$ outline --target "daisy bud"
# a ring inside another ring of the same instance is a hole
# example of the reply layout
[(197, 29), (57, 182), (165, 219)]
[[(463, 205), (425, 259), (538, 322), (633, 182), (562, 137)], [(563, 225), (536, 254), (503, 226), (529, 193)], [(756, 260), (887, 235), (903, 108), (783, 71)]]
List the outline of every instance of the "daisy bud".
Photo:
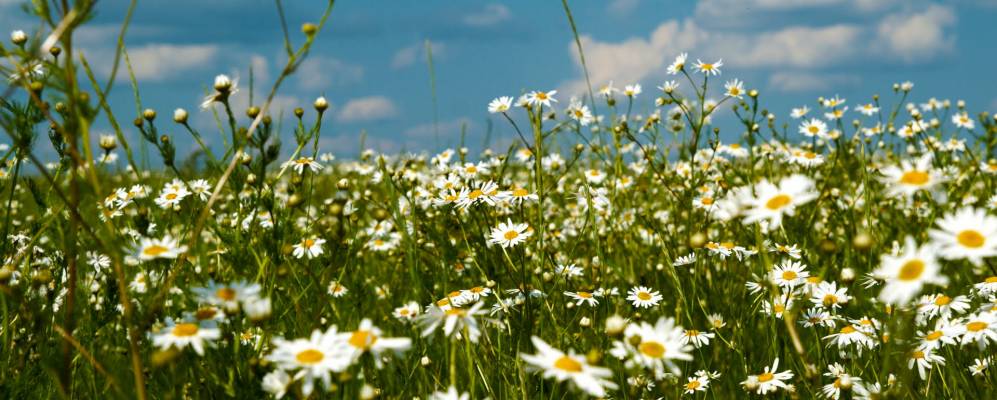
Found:
[(590, 364), (596, 365), (597, 364), (602, 360), (602, 353), (595, 349), (591, 349), (586, 355), (586, 361)]
[(9, 281), (13, 274), (13, 271), (11, 267), (7, 265), (6, 265), (1, 268), (0, 269), (0, 283), (4, 283), (4, 284)]
[(260, 114), (260, 108), (255, 106), (251, 106), (246, 110), (246, 114), (249, 118), (254, 119)]
[(52, 56), (57, 58), (61, 53), (62, 51), (60, 47), (54, 46), (49, 49), (49, 52)]
[(373, 387), (368, 384), (364, 384), (362, 388), (361, 387), (360, 398), (363, 400), (369, 400), (374, 398), (378, 396), (380, 391)]
[(839, 377), (838, 384), (839, 387), (843, 390), (849, 390), (851, 389), (853, 384), (850, 376), (846, 374)]
[(185, 124), (187, 122), (188, 116), (188, 112), (185, 110), (181, 108), (177, 108), (174, 112), (173, 116), (173, 120), (177, 123), (181, 124)]
[(216, 76), (214, 83), (214, 87), (216, 91), (223, 93), (227, 93), (231, 89), (232, 85), (232, 80), (226, 75), (222, 74)]
[(748, 94), (750, 97), (754, 98), (758, 97), (759, 93), (758, 90), (753, 89), (749, 91)]
[(855, 270), (849, 267), (846, 267), (841, 270), (840, 275), (840, 279), (846, 283), (848, 283), (852, 282), (855, 278)]
[(874, 241), (871, 235), (865, 232), (861, 232), (853, 238), (853, 245), (856, 249), (861, 250), (868, 250), (872, 246)]
[(144, 119), (149, 121), (152, 122), (156, 117), (156, 112), (152, 109), (145, 109), (142, 114)]
[(316, 110), (320, 113), (324, 112), (329, 106), (327, 99), (324, 97), (319, 97), (314, 101), (313, 105)]
[[(549, 272), (544, 272), (542, 276), (545, 283), (546, 282), (551, 282), (553, 279), (553, 275)], [(573, 305), (573, 303), (569, 303), (568, 305)]]
[[(579, 321), (579, 325), (583, 327), (588, 327), (591, 325), (591, 321), (589, 318), (585, 317), (584, 317)], [(570, 303), (568, 304), (572, 304), (574, 303)]]
[(259, 322), (268, 319), (272, 312), (272, 304), (270, 298), (262, 298), (260, 299), (255, 299), (244, 304), (244, 310), (247, 316), (254, 322)]
[(100, 147), (106, 151), (110, 151), (116, 148), (117, 146), (116, 140), (115, 136), (109, 135), (101, 135), (99, 141)]
[(312, 23), (304, 23), (301, 29), (304, 34), (309, 37), (314, 35), (317, 33), (318, 29), (317, 25), (316, 25)]
[(426, 366), (430, 365), (431, 361), (429, 357), (427, 356), (423, 356), (420, 361), (420, 363), (422, 366)]
[(302, 108), (298, 107), (293, 110), (295, 116), (299, 118), (303, 117), (304, 113), (304, 111)]
[(342, 190), (348, 190), (350, 185), (349, 186), (349, 182), (350, 181), (345, 178), (341, 179), (337, 182), (337, 189)]
[(689, 246), (693, 248), (699, 248), (703, 246), (706, 242), (706, 236), (700, 232), (696, 232), (689, 240)]
[(18, 46), (22, 46), (23, 44), (27, 42), (28, 38), (25, 32), (21, 30), (16, 30), (11, 33), (11, 39), (12, 43)]
[(242, 164), (247, 165), (252, 161), (252, 156), (248, 153), (241, 153), (240, 157), (241, 159), (240, 160)]
[(606, 326), (605, 330), (607, 334), (611, 336), (615, 336), (621, 334), (624, 330), (626, 328), (627, 322), (624, 318), (615, 314), (607, 318), (605, 322)]
[(287, 202), (287, 206), (291, 208), (295, 208), (303, 202), (303, 198), (297, 194), (293, 194), (288, 198)]
[(257, 175), (252, 173), (251, 173), (247, 175), (246, 179), (247, 183), (251, 184), (255, 184), (257, 181)]

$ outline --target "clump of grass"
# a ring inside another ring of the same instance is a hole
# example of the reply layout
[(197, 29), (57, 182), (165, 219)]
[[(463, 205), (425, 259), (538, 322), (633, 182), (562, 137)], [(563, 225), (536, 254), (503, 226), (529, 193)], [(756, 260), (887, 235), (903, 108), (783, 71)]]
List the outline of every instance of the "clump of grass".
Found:
[[(750, 396), (856, 398), (992, 398), (992, 357), (997, 336), (997, 198), (995, 194), (997, 121), (986, 113), (972, 116), (962, 102), (908, 103), (913, 84), (894, 84), (892, 106), (875, 96), (865, 105), (827, 97), (784, 118), (764, 110), (761, 93), (732, 78), (719, 87), (722, 64), (677, 58), (654, 95), (635, 84), (590, 92), (586, 103), (543, 90), (497, 98), (487, 108), (516, 134), (506, 149), (449, 149), (433, 154), (382, 154), (367, 149), (352, 159), (338, 160), (318, 144), (328, 103), (323, 97), (281, 121), (269, 106), (281, 84), (305, 58), (333, 7), (331, 0), (319, 22), (302, 26), (304, 42), (295, 47), (281, 13), (287, 64), (261, 104), (234, 111), (230, 98), (240, 89), (234, 80), (219, 75), (202, 107), (216, 111), (225, 148), (208, 148), (192, 120), (200, 117), (178, 108), (169, 119), (138, 104), (138, 83), (131, 77), (138, 113), (131, 125), (119, 123), (106, 100), (118, 67), (104, 86), (72, 43), (73, 31), (94, 12), (91, 1), (53, 9), (45, 2), (32, 3), (46, 30), (33, 35), (16, 33), (0, 49), (11, 84), (0, 105), (0, 125), (9, 138), (0, 172), (3, 242), (0, 246), (1, 392), (5, 397), (166, 398), (178, 397), (407, 398), (742, 398)], [(141, 169), (128, 137), (135, 136), (164, 167)], [(47, 166), (37, 157), (43, 131), (56, 155)], [(197, 157), (177, 154), (178, 139), (198, 142)], [(90, 135), (99, 118), (108, 120), (114, 135)], [(126, 49), (119, 38), (118, 58), (130, 72)], [(283, 158), (281, 137), (295, 145)], [(724, 112), (730, 124), (713, 123)]]

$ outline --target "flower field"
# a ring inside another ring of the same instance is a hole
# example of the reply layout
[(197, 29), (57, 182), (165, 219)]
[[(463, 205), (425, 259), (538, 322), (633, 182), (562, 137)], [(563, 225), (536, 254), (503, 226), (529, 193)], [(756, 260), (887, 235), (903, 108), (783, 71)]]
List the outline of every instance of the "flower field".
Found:
[[(298, 47), (288, 49), (285, 73), (247, 109), (235, 109), (231, 97), (252, 87), (226, 75), (217, 75), (202, 104), (177, 104), (173, 111), (137, 108), (137, 116), (114, 115), (103, 94), (108, 87), (67, 39), (76, 22), (55, 19), (40, 33), (15, 32), (0, 48), (10, 89), (0, 103), (0, 202), (0, 312), (0, 398), (49, 398), (647, 399), (674, 398), (984, 399), (996, 397), (994, 368), (997, 325), (997, 118), (957, 100), (935, 99), (909, 82), (886, 84), (862, 99), (826, 95), (783, 116), (768, 112), (762, 94), (719, 60), (698, 59), (694, 49), (676, 56), (656, 88), (601, 82), (576, 98), (545, 88), (503, 93), (480, 108), (505, 130), (508, 146), (391, 153), (320, 147), (329, 103), (324, 97), (284, 115), (269, 109), (283, 79), (306, 58), (333, 5), (324, 16), (303, 27)], [(201, 132), (195, 119), (217, 117), (218, 132)], [(198, 142), (195, 155), (178, 154), (175, 142)], [(204, 145), (202, 137), (222, 135), (225, 147)], [(153, 167), (139, 161), (138, 146), (148, 147)], [(90, 128), (98, 119), (114, 127), (101, 135)], [(120, 74), (132, 69), (121, 56)]]

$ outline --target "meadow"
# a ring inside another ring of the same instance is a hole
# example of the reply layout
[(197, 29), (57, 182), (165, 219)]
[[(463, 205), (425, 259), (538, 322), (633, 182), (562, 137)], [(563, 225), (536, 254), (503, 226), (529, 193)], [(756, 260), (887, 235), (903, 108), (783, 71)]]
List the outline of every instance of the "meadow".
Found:
[[(111, 78), (95, 75), (84, 53), (73, 51), (72, 33), (94, 12), (95, 3), (83, 0), (61, 9), (43, 1), (32, 2), (41, 31), (15, 31), (0, 46), (0, 70), (7, 83), (0, 106), (2, 165), (0, 169), (0, 312), (0, 398), (85, 398), (638, 399), (679, 398), (980, 399), (996, 397), (992, 364), (997, 337), (997, 117), (955, 100), (931, 98), (910, 82), (887, 83), (864, 99), (823, 96), (782, 116), (766, 111), (765, 97), (717, 60), (697, 59), (695, 48), (676, 56), (656, 88), (600, 82), (575, 99), (545, 88), (503, 93), (481, 108), (513, 135), (505, 148), (453, 148), (388, 154), (369, 149), (342, 158), (319, 145), (329, 101), (318, 97), (310, 107), (271, 113), (270, 102), (310, 51), (333, 8), (287, 37), (286, 66), (272, 87), (261, 88), (219, 74), (203, 104), (178, 104), (175, 110), (142, 109), (124, 44), (127, 22), (122, 27)], [(116, 79), (136, 92), (136, 115), (114, 115), (105, 96)], [(255, 91), (257, 102), (235, 110), (229, 97), (241, 90)], [(217, 132), (199, 132), (196, 118), (215, 118)], [(177, 154), (176, 141), (200, 143), (194, 154)], [(225, 138), (223, 148), (203, 145), (207, 134)], [(139, 158), (138, 147), (148, 148), (153, 167)], [(98, 120), (111, 124), (111, 133), (92, 130)], [(713, 124), (721, 112), (729, 123)]]

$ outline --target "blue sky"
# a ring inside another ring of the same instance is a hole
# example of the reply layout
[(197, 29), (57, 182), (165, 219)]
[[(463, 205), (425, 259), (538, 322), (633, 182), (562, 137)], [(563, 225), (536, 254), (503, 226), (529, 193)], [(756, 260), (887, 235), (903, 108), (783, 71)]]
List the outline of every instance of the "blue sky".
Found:
[[(638, 110), (645, 111), (652, 105), (654, 88), (668, 78), (663, 71), (678, 52), (688, 52), (693, 60), (724, 58), (723, 79), (740, 78), (751, 88), (761, 89), (764, 105), (784, 117), (793, 106), (812, 104), (818, 96), (842, 95), (853, 105), (867, 101), (874, 92), (889, 96), (891, 83), (909, 80), (915, 82), (914, 101), (930, 97), (964, 99), (971, 111), (997, 112), (997, 81), (986, 69), (997, 61), (993, 48), (997, 0), (926, 1), (916, 0), (831, 0), (575, 1), (571, 2), (595, 87), (614, 79), (617, 87), (639, 81), (646, 89)], [(325, 95), (333, 104), (323, 131), (323, 150), (343, 155), (356, 154), (361, 130), (368, 133), (368, 146), (385, 151), (435, 149), (457, 145), (461, 125), (468, 127), (469, 147), (478, 149), (489, 121), (486, 105), (493, 97), (537, 89), (558, 89), (562, 104), (585, 87), (571, 32), (559, 1), (340, 1), (305, 66), (281, 90), (276, 107), (308, 106), (316, 96)], [(166, 118), (177, 106), (190, 110), (194, 123), (210, 141), (219, 142), (210, 113), (198, 111), (198, 103), (217, 73), (239, 76), (245, 96), (250, 66), (255, 70), (258, 91), (268, 87), (284, 62), (280, 27), (274, 2), (262, 0), (140, 1), (126, 42), (140, 82), (143, 106), (157, 109)], [(127, 0), (103, 0), (97, 18), (76, 36), (98, 71), (107, 71), (117, 29), (127, 7)], [(302, 41), (298, 26), (317, 20), (325, 1), (285, 0), (285, 7), (296, 45)], [(432, 103), (424, 47), (426, 39), (433, 45), (439, 103), (439, 141), (434, 136)], [(32, 30), (33, 26), (17, 9), (19, 1), (0, 0), (0, 28)], [(120, 80), (111, 97), (112, 107), (124, 122), (134, 117), (134, 103), (126, 80)], [(495, 119), (495, 135), (507, 139), (513, 135), (502, 121)], [(180, 146), (181, 152), (193, 148), (189, 140)], [(183, 131), (167, 129), (179, 138)]]

